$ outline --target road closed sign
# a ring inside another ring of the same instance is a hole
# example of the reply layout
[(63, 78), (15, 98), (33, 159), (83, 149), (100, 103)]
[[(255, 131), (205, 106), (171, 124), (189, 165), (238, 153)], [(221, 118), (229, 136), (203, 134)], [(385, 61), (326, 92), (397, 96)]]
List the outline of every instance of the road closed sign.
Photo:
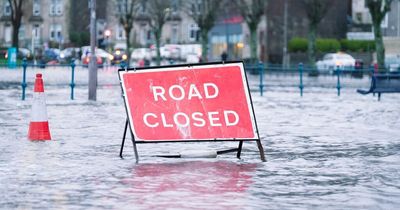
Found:
[(131, 129), (137, 141), (172, 141), (205, 140), (253, 140), (258, 138), (254, 114), (242, 61), (233, 63), (184, 66), (161, 67), (135, 70), (119, 70), (119, 75), (121, 82), (127, 112)]

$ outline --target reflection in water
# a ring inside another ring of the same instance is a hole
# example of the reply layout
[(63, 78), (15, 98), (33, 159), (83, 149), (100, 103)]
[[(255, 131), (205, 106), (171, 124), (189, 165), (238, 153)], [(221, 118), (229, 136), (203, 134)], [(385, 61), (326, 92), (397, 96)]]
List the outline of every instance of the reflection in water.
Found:
[(138, 165), (133, 168), (132, 178), (123, 180), (123, 184), (131, 186), (129, 193), (135, 196), (135, 204), (144, 209), (166, 209), (170, 208), (211, 209), (243, 209), (246, 205), (246, 191), (252, 183), (252, 175), (256, 168), (256, 164), (242, 164), (222, 161), (212, 162), (194, 161), (190, 162), (165, 163), (143, 164)]

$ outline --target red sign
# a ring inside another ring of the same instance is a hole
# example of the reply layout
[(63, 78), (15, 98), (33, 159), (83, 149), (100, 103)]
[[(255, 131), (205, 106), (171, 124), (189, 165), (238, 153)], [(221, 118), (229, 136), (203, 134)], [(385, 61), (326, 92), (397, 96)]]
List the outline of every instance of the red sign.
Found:
[(189, 66), (170, 67), (132, 71), (119, 71), (123, 92), (131, 127), (136, 140), (151, 141), (205, 140), (258, 139), (246, 78), (242, 62), (239, 63), (213, 64)]

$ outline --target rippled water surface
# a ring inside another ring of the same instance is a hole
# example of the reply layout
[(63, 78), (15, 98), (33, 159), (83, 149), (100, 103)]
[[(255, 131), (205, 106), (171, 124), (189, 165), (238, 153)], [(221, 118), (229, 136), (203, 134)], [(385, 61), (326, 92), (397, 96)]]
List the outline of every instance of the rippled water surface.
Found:
[[(339, 98), (334, 88), (320, 87), (306, 87), (303, 99), (299, 95), (298, 90), (291, 85), (284, 86), (279, 82), (267, 87), (267, 92), (261, 97), (258, 92), (253, 92), (254, 107), (267, 161), (260, 162), (256, 144), (252, 142), (244, 143), (241, 161), (236, 159), (234, 154), (221, 155), (214, 159), (165, 159), (152, 156), (156, 154), (174, 153), (191, 149), (212, 150), (237, 146), (235, 142), (223, 143), (149, 144), (137, 146), (142, 159), (139, 164), (135, 164), (131, 141), (126, 143), (124, 160), (118, 157), (125, 119), (125, 111), (115, 71), (100, 71), (99, 78), (98, 100), (92, 103), (87, 100), (87, 88), (85, 84), (87, 71), (77, 72), (76, 101), (69, 100), (68, 73), (45, 70), (44, 75), (46, 87), (48, 116), (53, 140), (45, 142), (30, 142), (27, 138), (32, 92), (30, 84), (26, 101), (20, 101), (20, 71), (2, 70), (3, 77), (0, 81), (0, 166), (0, 208), (5, 209), (182, 209), (398, 209), (400, 205), (400, 94), (384, 94), (380, 102), (371, 96), (363, 96), (356, 93), (353, 86), (344, 87)], [(285, 77), (278, 77), (267, 82), (285, 81)], [(32, 82), (34, 72), (30, 72), (27, 80)], [(250, 76), (251, 84), (258, 82), (257, 78)], [(354, 81), (364, 85), (368, 79)], [(296, 78), (286, 78), (296, 82)]]

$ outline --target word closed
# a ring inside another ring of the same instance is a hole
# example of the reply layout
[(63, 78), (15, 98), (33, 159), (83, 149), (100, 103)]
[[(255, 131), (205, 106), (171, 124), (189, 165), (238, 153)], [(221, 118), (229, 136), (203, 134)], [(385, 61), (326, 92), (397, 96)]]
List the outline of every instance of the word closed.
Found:
[(123, 82), (122, 86), (125, 93), (125, 101), (132, 130), (137, 139), (146, 141), (205, 140), (255, 139), (257, 134), (250, 100), (242, 64), (238, 63), (205, 65), (190, 67), (179, 67), (120, 72), (120, 76)]

